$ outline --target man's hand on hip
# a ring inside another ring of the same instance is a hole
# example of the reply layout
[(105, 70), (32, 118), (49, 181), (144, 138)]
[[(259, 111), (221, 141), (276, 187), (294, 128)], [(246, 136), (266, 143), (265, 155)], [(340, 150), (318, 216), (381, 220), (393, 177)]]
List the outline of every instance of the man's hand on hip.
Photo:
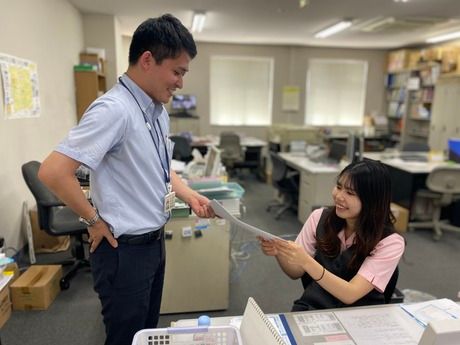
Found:
[(89, 238), (88, 240), (90, 244), (90, 253), (93, 253), (105, 237), (111, 246), (115, 248), (118, 246), (118, 242), (114, 237), (107, 224), (104, 220), (100, 218), (94, 225), (88, 228)]

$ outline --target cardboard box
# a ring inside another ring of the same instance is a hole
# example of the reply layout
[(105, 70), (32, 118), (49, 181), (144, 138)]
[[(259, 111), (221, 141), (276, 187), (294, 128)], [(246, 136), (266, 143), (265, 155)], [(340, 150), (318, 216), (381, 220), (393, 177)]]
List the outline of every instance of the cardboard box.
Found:
[(0, 291), (0, 330), (10, 317), (11, 315), (11, 304), (8, 285), (5, 285)]
[(60, 280), (62, 276), (62, 269), (61, 265), (33, 265), (16, 280), (10, 287), (11, 296), (14, 310), (46, 310), (60, 291)]
[(50, 253), (64, 251), (68, 249), (70, 245), (70, 236), (52, 236), (46, 233), (44, 230), (40, 229), (38, 218), (37, 210), (32, 210), (29, 212), (31, 224), (33, 237), (33, 242), (35, 253)]
[(396, 221), (394, 225), (397, 232), (406, 232), (407, 230), (409, 218), (409, 211), (405, 208), (401, 206), (394, 203), (393, 204), (392, 202), (390, 207), (393, 214), (396, 219)]

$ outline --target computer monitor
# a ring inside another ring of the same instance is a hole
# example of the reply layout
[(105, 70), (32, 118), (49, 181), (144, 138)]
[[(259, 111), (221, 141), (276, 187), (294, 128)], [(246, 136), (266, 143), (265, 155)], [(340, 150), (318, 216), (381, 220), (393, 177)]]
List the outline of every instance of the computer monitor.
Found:
[(332, 161), (338, 163), (342, 160), (342, 159), (347, 153), (347, 143), (342, 141), (334, 140), (331, 144), (327, 158)]
[(205, 166), (204, 175), (205, 176), (217, 176), (219, 172), (220, 160), (220, 151), (217, 147), (213, 146), (210, 146), (207, 153)]
[(346, 147), (347, 145), (346, 151), (346, 155), (349, 162), (359, 161), (362, 160), (364, 141), (362, 136), (353, 134), (354, 133), (350, 133), (348, 137)]
[(449, 138), (448, 141), (448, 156), (449, 160), (454, 161), (452, 162), (460, 163), (460, 138)]
[(184, 95), (173, 95), (173, 97), (171, 103), (171, 109), (177, 111), (182, 111), (186, 112), (187, 111), (196, 109), (196, 97), (193, 95), (188, 95), (182, 94)]

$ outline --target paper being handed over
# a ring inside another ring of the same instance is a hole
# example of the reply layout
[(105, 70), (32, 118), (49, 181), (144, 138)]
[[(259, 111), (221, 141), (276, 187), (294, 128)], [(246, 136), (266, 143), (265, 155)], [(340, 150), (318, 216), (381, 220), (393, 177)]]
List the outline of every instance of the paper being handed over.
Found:
[(279, 237), (274, 235), (248, 224), (243, 222), (232, 215), (216, 200), (214, 198), (210, 203), (210, 205), (214, 211), (216, 215), (220, 217), (229, 221), (239, 227), (243, 229), (251, 232), (257, 236), (259, 236), (267, 240), (274, 239), (282, 239)]

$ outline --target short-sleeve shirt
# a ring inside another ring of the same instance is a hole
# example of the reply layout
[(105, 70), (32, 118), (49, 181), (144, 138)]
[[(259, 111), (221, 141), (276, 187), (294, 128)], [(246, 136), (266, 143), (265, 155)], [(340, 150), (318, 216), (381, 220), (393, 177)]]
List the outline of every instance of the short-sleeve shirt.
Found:
[[(380, 240), (374, 249), (365, 260), (358, 271), (359, 274), (373, 285), (379, 292), (383, 292), (399, 262), (405, 248), (404, 239), (399, 234), (394, 233)], [(316, 229), (324, 209), (318, 209), (313, 211), (307, 220), (297, 238), (295, 242), (302, 246), (313, 257), (316, 252)], [(338, 233), (341, 244), (341, 252), (347, 249), (354, 244), (355, 233), (346, 239), (344, 229)]]
[[(91, 197), (101, 216), (109, 225), (115, 237), (125, 234), (140, 234), (161, 228), (168, 221), (169, 214), (164, 211), (164, 197), (167, 192), (165, 172), (168, 172), (172, 155), (172, 145), (169, 139), (169, 117), (162, 104), (156, 103), (126, 75), (122, 75), (120, 82), (90, 105), (79, 123), (57, 147), (57, 151), (87, 166), (90, 170)], [(144, 119), (143, 111), (152, 130), (151, 135)]]

